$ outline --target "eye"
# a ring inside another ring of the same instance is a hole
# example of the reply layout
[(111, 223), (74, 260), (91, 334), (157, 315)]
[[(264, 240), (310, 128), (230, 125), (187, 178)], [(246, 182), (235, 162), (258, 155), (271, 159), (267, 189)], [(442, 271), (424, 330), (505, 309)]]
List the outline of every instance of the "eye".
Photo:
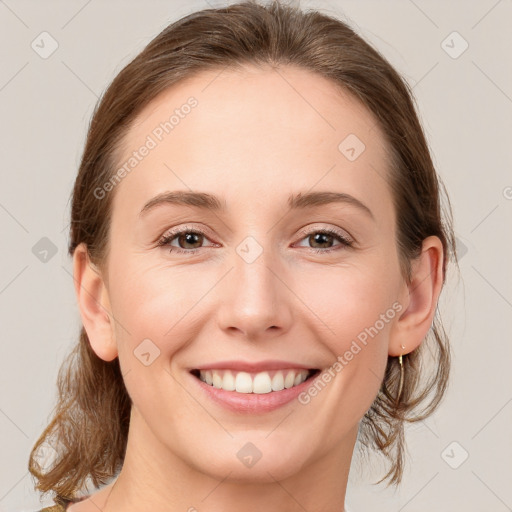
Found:
[[(322, 229), (315, 229), (304, 234), (304, 238), (301, 240), (306, 240), (311, 244), (318, 244), (322, 246), (328, 245), (332, 243), (335, 238), (341, 243), (337, 246), (348, 247), (352, 247), (355, 242), (342, 232), (331, 228), (324, 228)], [(334, 247), (320, 248), (310, 247), (315, 253), (327, 253), (338, 250), (335, 245)]]
[[(206, 233), (199, 229), (186, 226), (180, 229), (172, 231), (164, 235), (159, 241), (157, 245), (170, 248), (168, 252), (182, 254), (194, 254), (202, 248), (202, 243), (206, 237)], [(324, 247), (331, 244), (337, 239), (339, 242), (338, 247), (353, 247), (354, 241), (348, 237), (343, 232), (330, 228), (325, 228), (310, 231), (302, 234), (303, 238), (301, 240), (308, 240), (309, 243), (325, 246), (320, 248), (314, 247), (309, 248), (316, 253), (327, 253), (338, 250), (336, 246), (332, 247)], [(178, 247), (172, 244), (176, 239)], [(186, 247), (190, 245), (195, 247)]]
[[(158, 246), (167, 246), (170, 252), (185, 254), (195, 254), (201, 247), (202, 242), (206, 235), (203, 231), (185, 226), (179, 230), (172, 231), (163, 236), (158, 242)], [(185, 248), (177, 247), (170, 244), (176, 239), (180, 247), (181, 246), (185, 246)], [(198, 247), (186, 248), (187, 244), (198, 245)]]

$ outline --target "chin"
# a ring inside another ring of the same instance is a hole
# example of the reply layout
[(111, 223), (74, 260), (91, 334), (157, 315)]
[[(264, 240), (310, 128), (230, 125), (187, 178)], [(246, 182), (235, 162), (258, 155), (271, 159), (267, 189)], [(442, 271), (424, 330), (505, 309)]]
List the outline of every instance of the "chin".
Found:
[(298, 441), (294, 447), (291, 443), (285, 444), (279, 439), (264, 438), (270, 434), (267, 430), (256, 435), (247, 433), (230, 440), (227, 444), (217, 445), (218, 451), (210, 454), (207, 458), (199, 454), (194, 465), (200, 472), (207, 474), (213, 478), (223, 480), (229, 474), (228, 481), (242, 483), (273, 483), (277, 480), (284, 480), (299, 472), (310, 459), (305, 448), (309, 443)]

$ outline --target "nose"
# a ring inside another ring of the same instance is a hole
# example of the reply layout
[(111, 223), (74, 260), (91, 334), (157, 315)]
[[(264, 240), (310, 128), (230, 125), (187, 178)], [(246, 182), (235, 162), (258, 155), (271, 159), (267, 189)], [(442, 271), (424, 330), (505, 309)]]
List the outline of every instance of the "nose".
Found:
[[(285, 267), (271, 251), (263, 250), (254, 243), (250, 244), (238, 248), (232, 260), (233, 268), (226, 277), (219, 293), (219, 300), (218, 319), (220, 327), (229, 334), (237, 333), (240, 337), (251, 341), (255, 341), (280, 336), (289, 329), (292, 323), (292, 312), (291, 305), (294, 298), (293, 294), (286, 282), (289, 278)], [(253, 261), (256, 249), (260, 254)]]

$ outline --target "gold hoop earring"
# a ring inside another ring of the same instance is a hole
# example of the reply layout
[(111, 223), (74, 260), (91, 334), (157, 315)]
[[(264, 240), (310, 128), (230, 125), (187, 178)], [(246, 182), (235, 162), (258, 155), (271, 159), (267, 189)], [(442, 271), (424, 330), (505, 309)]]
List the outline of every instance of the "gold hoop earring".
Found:
[[(404, 369), (402, 355), (404, 354), (400, 354), (399, 359), (398, 357), (400, 368), (400, 376), (399, 389), (396, 400), (398, 404), (400, 399), (403, 386), (404, 374)], [(401, 345), (401, 349), (405, 349), (405, 345)]]

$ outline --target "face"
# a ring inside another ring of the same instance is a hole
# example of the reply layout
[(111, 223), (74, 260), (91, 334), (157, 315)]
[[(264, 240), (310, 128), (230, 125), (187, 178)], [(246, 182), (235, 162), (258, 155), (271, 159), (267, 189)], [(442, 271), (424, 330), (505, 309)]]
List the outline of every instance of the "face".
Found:
[[(393, 328), (398, 316), (397, 300), (403, 288), (396, 245), (395, 214), (388, 185), (384, 139), (371, 114), (327, 80), (298, 68), (283, 67), (278, 70), (249, 68), (238, 71), (203, 73), (163, 93), (144, 110), (125, 138), (118, 166), (129, 170), (115, 186), (108, 258), (108, 296), (113, 318), (113, 331), (126, 387), (133, 403), (131, 430), (164, 468), (176, 460), (208, 475), (264, 481), (288, 476), (344, 449), (349, 439), (353, 445), (360, 420), (372, 404), (384, 375)], [(177, 192), (202, 195), (179, 201)], [(175, 193), (162, 201), (153, 200), (167, 193)], [(205, 202), (205, 193), (216, 198)]]

